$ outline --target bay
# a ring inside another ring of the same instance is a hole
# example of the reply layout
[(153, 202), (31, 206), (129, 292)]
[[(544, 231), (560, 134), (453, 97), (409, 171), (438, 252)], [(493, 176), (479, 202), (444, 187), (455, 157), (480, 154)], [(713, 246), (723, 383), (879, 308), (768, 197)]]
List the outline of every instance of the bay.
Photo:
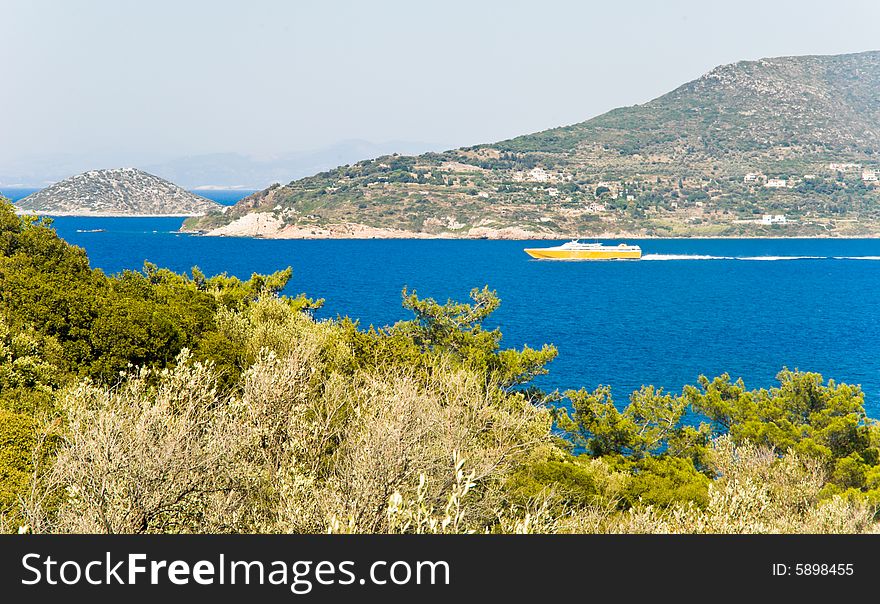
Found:
[(521, 250), (536, 242), (469, 240), (271, 240), (203, 237), (178, 233), (179, 218), (62, 218), (53, 223), (63, 238), (86, 249), (93, 265), (111, 273), (126, 269), (140, 269), (146, 260), (179, 272), (198, 266), (209, 275), (224, 272), (246, 278), (253, 272), (269, 272), (292, 266), (295, 274), (285, 293), (326, 298), (318, 318), (348, 315), (366, 324), (386, 325), (409, 316), (400, 304), (403, 285), (438, 299), (466, 299), (469, 289), (486, 285), (498, 291), (503, 303), (488, 325), (503, 330), (505, 347), (551, 343), (559, 347), (559, 356), (536, 383), (547, 390), (611, 385), (619, 403), (642, 384), (652, 384), (676, 392), (702, 374), (713, 376), (726, 372), (744, 379), (748, 387), (771, 387), (782, 366), (820, 372), (827, 378), (863, 385), (869, 415), (880, 418), (880, 239), (637, 240), (645, 255), (642, 261), (586, 262), (533, 261)]

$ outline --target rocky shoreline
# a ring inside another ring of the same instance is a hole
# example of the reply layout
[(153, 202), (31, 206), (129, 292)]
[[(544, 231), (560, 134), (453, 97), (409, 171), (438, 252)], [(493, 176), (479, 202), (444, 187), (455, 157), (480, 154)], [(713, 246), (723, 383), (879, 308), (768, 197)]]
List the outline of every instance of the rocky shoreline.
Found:
[(860, 233), (845, 233), (829, 231), (813, 234), (780, 234), (760, 233), (745, 235), (719, 235), (700, 233), (685, 235), (653, 235), (629, 231), (604, 231), (600, 233), (588, 234), (547, 231), (538, 232), (519, 227), (506, 227), (494, 229), (487, 227), (473, 227), (456, 232), (429, 233), (390, 228), (381, 228), (355, 223), (319, 225), (286, 225), (268, 213), (251, 213), (227, 225), (209, 230), (190, 229), (182, 226), (179, 232), (208, 237), (233, 237), (271, 239), (430, 239), (546, 240), (595, 239), (613, 240), (628, 239), (777, 239), (880, 239), (880, 231)]
[(254, 212), (243, 216), (227, 225), (209, 230), (190, 230), (182, 227), (181, 232), (194, 232), (205, 236), (250, 237), (273, 239), (555, 239), (561, 236), (551, 231), (537, 232), (519, 227), (506, 227), (495, 229), (483, 226), (462, 229), (460, 233), (450, 232), (433, 233), (412, 231), (403, 229), (374, 227), (358, 223), (347, 223), (316, 225), (296, 225), (286, 224), (279, 218), (270, 213)]

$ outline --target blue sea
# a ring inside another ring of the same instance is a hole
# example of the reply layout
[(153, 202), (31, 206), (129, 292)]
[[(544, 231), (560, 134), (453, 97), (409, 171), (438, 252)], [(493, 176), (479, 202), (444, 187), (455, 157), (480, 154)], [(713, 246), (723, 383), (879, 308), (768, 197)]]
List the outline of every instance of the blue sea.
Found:
[(537, 384), (545, 389), (594, 388), (601, 384), (611, 385), (619, 403), (642, 384), (653, 384), (677, 393), (701, 374), (713, 376), (726, 372), (744, 379), (748, 387), (771, 387), (782, 367), (815, 371), (835, 380), (863, 385), (869, 415), (880, 418), (880, 240), (808, 239), (705, 240), (637, 240), (645, 255), (640, 262), (553, 262), (532, 260), (521, 250), (536, 242), (472, 240), (273, 240), (201, 237), (177, 233), (180, 218), (65, 218), (55, 218), (54, 226), (63, 238), (86, 249), (93, 265), (110, 273), (141, 268), (145, 260), (181, 272), (198, 265), (207, 274), (226, 272), (242, 277), (292, 266), (295, 273), (285, 293), (304, 293), (327, 300), (318, 317), (348, 315), (366, 324), (386, 325), (409, 317), (400, 304), (402, 286), (414, 287), (420, 295), (464, 300), (471, 288), (489, 284), (503, 301), (489, 325), (501, 327), (506, 347), (557, 345), (560, 354)]

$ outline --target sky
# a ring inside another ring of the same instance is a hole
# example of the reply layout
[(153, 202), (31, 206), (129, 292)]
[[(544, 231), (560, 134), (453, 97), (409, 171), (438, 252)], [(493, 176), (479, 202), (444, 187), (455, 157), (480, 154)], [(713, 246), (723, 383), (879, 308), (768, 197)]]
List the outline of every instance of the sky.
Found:
[(0, 164), (62, 154), (105, 157), (120, 164), (194, 154), (232, 152), (268, 157), (283, 152), (321, 148), (343, 140), (412, 141), (450, 148), (497, 140), (587, 119), (615, 107), (645, 102), (724, 63), (780, 55), (833, 54), (880, 49), (880, 1), (634, 1), (410, 1), (126, 0), (0, 0)]

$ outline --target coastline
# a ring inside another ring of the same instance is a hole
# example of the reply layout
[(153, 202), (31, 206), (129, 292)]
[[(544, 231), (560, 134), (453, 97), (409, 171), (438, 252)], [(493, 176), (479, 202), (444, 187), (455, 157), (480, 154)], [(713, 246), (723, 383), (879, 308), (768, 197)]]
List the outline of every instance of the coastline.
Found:
[(383, 235), (361, 236), (350, 234), (313, 234), (309, 236), (277, 236), (262, 234), (238, 234), (216, 233), (206, 231), (179, 229), (178, 233), (201, 237), (211, 237), (274, 240), (370, 240), (383, 239), (406, 240), (486, 240), (509, 241), (565, 241), (577, 239), (586, 240), (758, 240), (762, 239), (775, 240), (797, 239), (808, 240), (814, 239), (869, 240), (880, 239), (880, 233), (855, 235), (839, 234), (795, 235), (772, 235), (768, 234), (750, 235), (706, 235), (702, 234), (688, 235), (662, 236), (627, 233), (604, 233), (597, 235), (552, 234), (528, 237), (518, 236), (460, 236), (453, 234), (421, 234), (409, 233), (396, 236)]
[[(498, 229), (483, 227), (474, 227), (460, 234), (451, 232), (428, 233), (389, 228), (372, 227), (356, 223), (315, 226), (288, 225), (278, 229), (275, 223), (271, 221), (255, 221), (244, 228), (228, 228), (232, 225), (209, 230), (180, 228), (174, 232), (193, 236), (275, 240), (359, 240), (382, 239), (413, 240), (491, 240), (514, 241), (558, 241), (578, 239), (589, 240), (690, 240), (813, 239), (880, 239), (880, 232), (852, 234), (825, 231), (814, 234), (777, 234), (767, 233), (744, 235), (717, 235), (697, 233), (690, 235), (652, 235), (623, 231), (608, 231), (596, 234), (580, 234), (549, 232), (536, 232), (520, 227), (506, 227)], [(204, 216), (206, 214), (176, 213), (157, 213), (141, 214), (110, 212), (38, 212), (16, 209), (17, 215), (75, 218), (187, 218)]]
[(204, 216), (204, 214), (181, 214), (177, 213), (173, 214), (151, 214), (111, 213), (71, 212), (44, 212), (16, 210), (16, 215), (22, 216), (71, 217), (94, 218), (187, 218), (199, 216)]
[[(563, 230), (558, 231), (539, 225), (510, 225), (504, 226), (483, 221), (471, 226), (455, 225), (462, 228), (450, 229), (438, 228), (432, 232), (389, 226), (385, 227), (352, 222), (290, 224), (273, 213), (255, 211), (236, 218), (227, 224), (216, 226), (209, 223), (198, 229), (199, 221), (181, 224), (180, 232), (209, 237), (236, 237), (272, 239), (468, 239), (555, 241), (577, 239), (615, 240), (690, 239), (833, 239), (859, 238), (870, 239), (880, 238), (880, 224), (870, 223), (853, 224), (848, 222), (840, 225), (836, 229), (818, 228), (814, 225), (792, 225), (786, 228), (775, 227), (764, 230), (758, 225), (737, 225), (734, 229), (723, 224), (691, 230), (679, 224), (674, 225), (674, 234), (647, 234), (648, 227), (617, 229), (613, 224), (600, 231), (587, 234)], [(737, 234), (724, 234), (733, 231)]]

